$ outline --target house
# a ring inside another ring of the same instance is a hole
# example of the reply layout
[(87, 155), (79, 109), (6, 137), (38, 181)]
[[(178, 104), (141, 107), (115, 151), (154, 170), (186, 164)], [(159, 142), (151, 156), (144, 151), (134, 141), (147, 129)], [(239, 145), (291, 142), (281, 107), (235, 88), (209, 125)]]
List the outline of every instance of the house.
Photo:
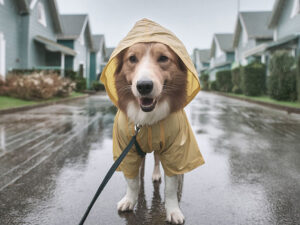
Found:
[(219, 34), (214, 34), (210, 52), (210, 63), (209, 72), (210, 80), (212, 81), (216, 79), (216, 74), (218, 71), (231, 69), (231, 64), (233, 63), (234, 59), (233, 38), (234, 37), (232, 33), (217, 33)]
[(110, 47), (106, 48), (106, 50), (105, 63), (107, 63), (109, 61), (110, 57), (113, 52), (115, 48), (113, 47)]
[(209, 69), (210, 61), (210, 49), (197, 49), (197, 48), (193, 50), (193, 54), (192, 56), (194, 64), (199, 75), (204, 72), (205, 72)]
[(244, 66), (250, 62), (256, 60), (266, 63), (266, 53), (263, 51), (256, 51), (261, 49), (264, 50), (263, 47), (273, 40), (273, 33), (272, 29), (268, 28), (269, 23), (271, 16), (271, 12), (267, 11), (258, 11), (254, 12), (240, 12), (238, 15), (234, 35), (233, 45), (235, 52), (235, 62), (233, 66), (234, 67), (241, 65)]
[(60, 19), (56, 1), (54, 0), (0, 0), (0, 74), (5, 76), (7, 72), (16, 69), (61, 69), (63, 74), (64, 68), (64, 61), (67, 56), (76, 56), (76, 52), (70, 48), (57, 43), (57, 37), (62, 31), (62, 25)]
[(105, 40), (104, 35), (94, 35), (92, 36), (93, 42), (93, 48), (90, 54), (90, 83), (92, 83), (94, 81), (99, 80), (100, 73), (102, 72), (103, 66), (101, 66), (105, 63), (106, 51)]
[(267, 47), (267, 51), (271, 53), (279, 49), (284, 49), (290, 51), (291, 54), (295, 56), (300, 56), (300, 41), (299, 37), (300, 33), (300, 0), (276, 0), (273, 9), (271, 17), (269, 24), (269, 28), (273, 29), (274, 42)]
[(87, 88), (91, 87), (90, 86), (90, 53), (94, 50), (93, 44), (93, 40), (88, 15), (84, 14), (75, 14), (70, 15), (61, 15), (60, 18), (62, 25), (62, 33), (58, 37), (58, 43), (74, 50), (77, 54), (74, 56), (68, 56), (65, 60), (65, 68), (70, 70), (77, 71), (85, 78), (87, 79)]

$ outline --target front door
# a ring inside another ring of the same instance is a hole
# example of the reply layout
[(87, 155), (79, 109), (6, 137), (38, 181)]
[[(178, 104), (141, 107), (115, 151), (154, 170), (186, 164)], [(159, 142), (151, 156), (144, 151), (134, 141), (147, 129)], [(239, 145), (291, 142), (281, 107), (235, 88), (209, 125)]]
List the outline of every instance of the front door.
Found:
[(5, 58), (5, 41), (3, 33), (0, 32), (0, 76), (6, 77), (5, 76), (6, 72), (5, 63), (6, 65)]

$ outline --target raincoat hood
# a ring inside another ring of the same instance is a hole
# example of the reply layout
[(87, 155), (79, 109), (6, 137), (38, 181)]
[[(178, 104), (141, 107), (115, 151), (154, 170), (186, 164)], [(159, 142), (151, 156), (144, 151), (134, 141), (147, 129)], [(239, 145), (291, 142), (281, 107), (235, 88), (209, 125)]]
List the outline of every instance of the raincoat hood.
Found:
[(150, 20), (146, 19), (141, 19), (143, 20), (138, 21), (127, 35), (118, 45), (113, 52), (107, 64), (102, 73), (100, 80), (105, 85), (106, 91), (114, 104), (118, 107), (118, 100), (117, 91), (115, 85), (115, 80), (114, 75), (117, 65), (116, 56), (123, 50), (137, 43), (142, 42), (157, 42), (162, 43), (170, 47), (180, 58), (183, 62), (187, 68), (187, 96), (186, 105), (193, 99), (200, 90), (200, 84), (196, 70), (192, 61), (186, 49), (181, 41), (170, 31), (158, 24)]

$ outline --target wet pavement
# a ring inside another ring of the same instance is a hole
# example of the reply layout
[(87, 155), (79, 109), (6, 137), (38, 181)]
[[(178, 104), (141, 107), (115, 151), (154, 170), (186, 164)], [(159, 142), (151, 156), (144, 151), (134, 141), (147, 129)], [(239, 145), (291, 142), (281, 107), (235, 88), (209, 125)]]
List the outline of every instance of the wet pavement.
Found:
[[(185, 224), (193, 225), (224, 224), (252, 224), (282, 224), (295, 225), (300, 223), (300, 116), (279, 111), (207, 93), (200, 93), (197, 97), (186, 109), (201, 150), (206, 161), (205, 165), (185, 175), (182, 190), (181, 207), (186, 219)], [(112, 145), (111, 134), (115, 110), (106, 96), (95, 96), (63, 104), (36, 109), (24, 112), (0, 116), (0, 225), (26, 224), (47, 225), (59, 224), (70, 225), (77, 224), (105, 174), (112, 163)], [(125, 193), (125, 182), (121, 173), (115, 174), (99, 198), (87, 219), (86, 224), (105, 225), (125, 224), (130, 225), (157, 225), (166, 224), (163, 203), (164, 195), (163, 191), (164, 183), (153, 185), (151, 179), (153, 164), (153, 155), (149, 154), (146, 159), (144, 176), (138, 204), (133, 213), (117, 213), (116, 204)]]

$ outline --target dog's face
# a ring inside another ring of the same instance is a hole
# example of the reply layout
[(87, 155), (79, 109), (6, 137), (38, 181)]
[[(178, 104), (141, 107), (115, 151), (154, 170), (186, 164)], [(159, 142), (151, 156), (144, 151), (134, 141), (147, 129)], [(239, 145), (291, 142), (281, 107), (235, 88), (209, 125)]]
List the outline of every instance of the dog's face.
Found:
[(183, 107), (186, 100), (187, 69), (179, 57), (166, 45), (159, 43), (138, 43), (121, 52), (117, 59), (118, 65), (115, 73), (116, 87), (119, 99), (118, 103), (121, 110), (123, 111), (135, 122), (143, 123), (144, 122), (139, 120), (147, 120), (147, 117), (155, 117), (154, 121), (152, 120), (145, 123), (157, 122), (157, 120), (162, 119), (171, 112), (176, 111)]

